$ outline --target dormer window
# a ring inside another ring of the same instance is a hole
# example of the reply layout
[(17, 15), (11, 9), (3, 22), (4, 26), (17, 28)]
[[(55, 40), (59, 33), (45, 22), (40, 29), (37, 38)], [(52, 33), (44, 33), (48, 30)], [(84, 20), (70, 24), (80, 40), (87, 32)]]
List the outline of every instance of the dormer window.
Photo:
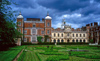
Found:
[(50, 26), (50, 23), (47, 23), (47, 26)]

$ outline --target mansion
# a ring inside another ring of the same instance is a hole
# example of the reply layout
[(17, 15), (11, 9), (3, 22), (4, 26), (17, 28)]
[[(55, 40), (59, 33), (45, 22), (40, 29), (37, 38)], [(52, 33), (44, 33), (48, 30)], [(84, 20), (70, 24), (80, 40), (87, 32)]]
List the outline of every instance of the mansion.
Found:
[(43, 17), (41, 21), (40, 18), (27, 18), (25, 21), (24, 18), (21, 13), (17, 16), (17, 24), (18, 22), (17, 26), (18, 26), (17, 30), (23, 34), (25, 35), (21, 37), (23, 38), (21, 39), (25, 42), (39, 43), (38, 42), (37, 37), (40, 36), (42, 36), (42, 38), (43, 36), (42, 41), (44, 41), (44, 36), (47, 35), (50, 37), (47, 39), (47, 43), (48, 42), (56, 43), (54, 42), (60, 43), (67, 42), (65, 43), (72, 42), (81, 42), (88, 43), (89, 35), (88, 37), (89, 34), (87, 30), (89, 29), (82, 31), (84, 30), (78, 28), (78, 29), (71, 28), (71, 25), (66, 24), (65, 20), (63, 18), (61, 28), (57, 28), (57, 29), (52, 28), (52, 19), (49, 15), (49, 13), (47, 13), (47, 15), (44, 19)]

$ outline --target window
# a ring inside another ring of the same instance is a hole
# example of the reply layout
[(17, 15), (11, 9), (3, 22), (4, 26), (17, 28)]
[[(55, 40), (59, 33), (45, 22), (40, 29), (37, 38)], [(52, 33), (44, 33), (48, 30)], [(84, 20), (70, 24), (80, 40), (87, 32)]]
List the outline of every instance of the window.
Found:
[(48, 34), (51, 32), (48, 30), (47, 33)]
[(81, 38), (81, 33), (80, 36)]
[(32, 42), (36, 42), (36, 36), (33, 36), (32, 38)]
[(24, 38), (24, 42), (27, 42), (27, 38)]
[(69, 36), (69, 33), (66, 35)]
[(78, 34), (76, 34), (76, 37), (78, 37)]
[(58, 38), (57, 42), (60, 43), (60, 40)]
[(54, 32), (54, 36), (55, 38), (55, 34)]
[(74, 38), (72, 42), (75, 42)]
[(59, 34), (58, 32), (58, 36), (59, 38)]
[(24, 34), (27, 34), (27, 30), (24, 30)]
[(63, 38), (63, 33), (62, 36)]
[(35, 34), (36, 34), (36, 29), (32, 29), (32, 33)]
[(50, 23), (47, 23), (47, 26), (50, 26)]
[(83, 34), (83, 37), (85, 37), (85, 34)]
[(85, 43), (85, 40), (82, 41)]
[(56, 43), (56, 40), (54, 38), (54, 43)]
[(82, 40), (79, 41), (82, 42)]
[(44, 31), (41, 31), (41, 34), (44, 34)]
[(32, 26), (35, 27), (35, 25)]
[(64, 41), (62, 38), (61, 42), (63, 43)]
[(74, 38), (74, 33), (73, 36)]
[(78, 42), (78, 40), (75, 41)]
[(18, 22), (18, 25), (21, 26), (21, 22)]

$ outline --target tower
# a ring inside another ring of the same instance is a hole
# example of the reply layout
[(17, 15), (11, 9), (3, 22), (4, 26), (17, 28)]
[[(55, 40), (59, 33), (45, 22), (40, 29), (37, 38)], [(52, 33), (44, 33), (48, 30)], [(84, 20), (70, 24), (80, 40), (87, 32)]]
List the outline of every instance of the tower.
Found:
[[(23, 17), (21, 13), (21, 11), (17, 17), (17, 26), (18, 26), (17, 30), (23, 34)], [(22, 35), (22, 39), (23, 41), (23, 37)]]
[(49, 42), (51, 41), (51, 28), (52, 30), (51, 26), (51, 22), (52, 18), (50, 17), (48, 12), (47, 11), (47, 16), (45, 18), (45, 35), (48, 35), (49, 37), (50, 38), (46, 40)]
[(61, 29), (65, 29), (64, 28), (66, 24), (65, 19), (62, 20)]

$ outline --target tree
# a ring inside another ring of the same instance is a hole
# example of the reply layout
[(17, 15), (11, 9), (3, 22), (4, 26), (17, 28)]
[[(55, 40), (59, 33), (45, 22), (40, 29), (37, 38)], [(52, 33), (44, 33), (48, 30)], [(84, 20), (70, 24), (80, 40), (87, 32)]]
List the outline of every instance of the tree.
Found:
[(4, 46), (14, 43), (14, 38), (18, 37), (23, 34), (21, 34), (21, 33), (17, 31), (16, 26), (16, 22), (15, 24), (16, 18), (14, 17), (16, 17), (15, 13), (18, 11), (13, 11), (11, 7), (9, 5), (13, 4), (15, 3), (10, 1), (12, 0), (0, 0), (0, 9), (1, 7), (0, 12), (0, 45), (4, 45)]

